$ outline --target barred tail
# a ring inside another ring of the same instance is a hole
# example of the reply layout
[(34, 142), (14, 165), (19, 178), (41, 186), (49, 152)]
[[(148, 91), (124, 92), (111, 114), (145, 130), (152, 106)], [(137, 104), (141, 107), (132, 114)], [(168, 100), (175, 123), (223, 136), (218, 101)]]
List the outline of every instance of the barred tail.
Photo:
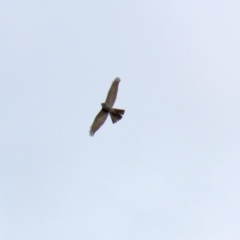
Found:
[(118, 109), (112, 108), (112, 110), (110, 114), (111, 118), (113, 123), (115, 123), (120, 120), (122, 119), (122, 114), (123, 116), (125, 112), (126, 111), (122, 109)]

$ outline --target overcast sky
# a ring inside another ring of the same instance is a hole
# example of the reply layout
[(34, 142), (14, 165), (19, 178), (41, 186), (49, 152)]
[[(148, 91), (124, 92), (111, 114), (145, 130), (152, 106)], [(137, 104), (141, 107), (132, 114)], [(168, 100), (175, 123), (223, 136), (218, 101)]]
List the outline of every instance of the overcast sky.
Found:
[[(133, 240), (240, 240), (240, 234), (240, 1), (236, 0), (130, 1), (83, 1), (79, 0), (57, 1), (2, 1), (0, 3), (0, 240)], [(115, 107), (126, 109), (123, 119), (114, 125), (109, 118), (93, 138), (89, 136), (89, 129), (105, 98), (109, 88), (115, 77), (121, 78)]]

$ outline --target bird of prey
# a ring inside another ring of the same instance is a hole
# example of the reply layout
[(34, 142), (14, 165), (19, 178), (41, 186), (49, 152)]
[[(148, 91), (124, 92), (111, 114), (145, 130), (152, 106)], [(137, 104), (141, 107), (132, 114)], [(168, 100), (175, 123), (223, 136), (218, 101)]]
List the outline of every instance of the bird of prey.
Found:
[(107, 98), (106, 99), (104, 103), (101, 103), (102, 107), (102, 108), (95, 118), (90, 128), (90, 135), (93, 136), (96, 131), (101, 127), (107, 118), (109, 113), (113, 123), (115, 123), (121, 119), (123, 114), (124, 114), (125, 110), (121, 109), (112, 108), (117, 96), (119, 81), (120, 83), (120, 78), (115, 78), (108, 92)]

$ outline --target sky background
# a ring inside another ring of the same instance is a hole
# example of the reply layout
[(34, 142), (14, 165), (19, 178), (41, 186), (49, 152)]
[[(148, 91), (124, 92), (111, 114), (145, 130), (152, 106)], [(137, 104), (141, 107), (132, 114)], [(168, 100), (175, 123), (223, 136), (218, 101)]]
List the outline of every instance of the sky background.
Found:
[[(240, 37), (240, 0), (231, 0), (135, 1), (61, 1), (9, 1), (1, 0), (0, 8), (0, 239), (7, 240), (86, 240), (123, 240), (127, 239), (150, 240), (240, 240)], [(112, 81), (116, 77), (122, 78), (115, 106), (127, 110), (122, 120), (113, 125), (109, 117), (94, 137), (89, 137), (89, 129), (105, 98)]]

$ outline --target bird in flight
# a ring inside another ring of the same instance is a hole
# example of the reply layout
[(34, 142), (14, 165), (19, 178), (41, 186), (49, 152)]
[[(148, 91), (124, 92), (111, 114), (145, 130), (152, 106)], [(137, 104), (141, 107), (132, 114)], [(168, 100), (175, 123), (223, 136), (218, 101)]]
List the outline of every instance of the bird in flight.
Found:
[(115, 123), (120, 120), (122, 119), (122, 115), (124, 114), (125, 110), (121, 109), (112, 108), (117, 96), (119, 81), (120, 83), (120, 78), (115, 78), (108, 92), (107, 98), (106, 99), (104, 103), (101, 103), (102, 107), (102, 108), (95, 118), (90, 128), (90, 130), (89, 132), (92, 137), (96, 131), (103, 125), (108, 116), (109, 113), (113, 123)]

